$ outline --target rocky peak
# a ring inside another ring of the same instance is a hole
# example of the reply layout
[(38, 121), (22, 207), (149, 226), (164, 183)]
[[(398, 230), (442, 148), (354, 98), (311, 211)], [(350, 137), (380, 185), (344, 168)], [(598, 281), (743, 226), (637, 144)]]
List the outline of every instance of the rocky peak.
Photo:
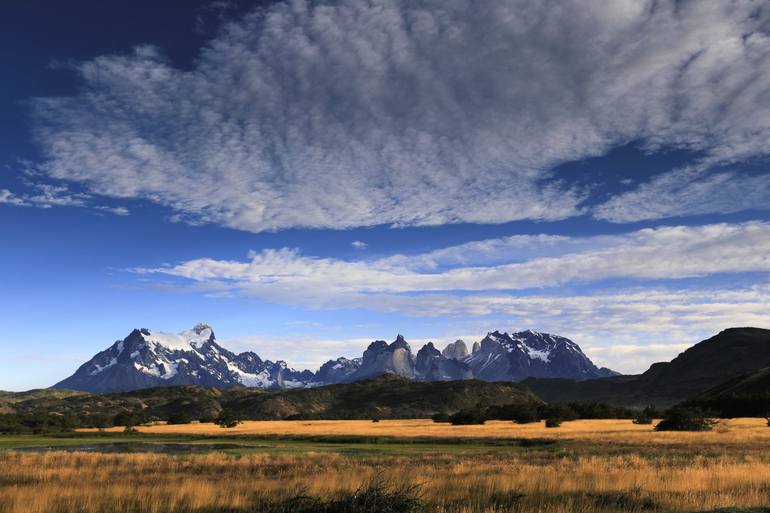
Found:
[(448, 344), (442, 351), (443, 356), (449, 359), (460, 360), (468, 356), (468, 352), (467, 347), (464, 341), (459, 339), (452, 343)]

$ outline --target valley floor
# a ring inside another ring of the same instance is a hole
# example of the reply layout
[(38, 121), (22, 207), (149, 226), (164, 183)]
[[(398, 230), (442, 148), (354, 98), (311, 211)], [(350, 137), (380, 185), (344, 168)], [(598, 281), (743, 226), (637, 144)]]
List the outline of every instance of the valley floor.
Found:
[[(292, 498), (301, 495), (330, 500), (374, 481), (387, 483), (396, 491), (415, 484), (418, 502), (430, 513), (574, 512), (603, 513), (626, 511), (696, 512), (730, 508), (762, 508), (770, 505), (770, 427), (758, 419), (727, 420), (710, 433), (658, 433), (625, 420), (567, 422), (559, 429), (492, 421), (483, 426), (453, 426), (417, 420), (369, 422), (357, 421), (248, 422), (232, 430), (203, 424), (146, 427), (139, 435), (85, 432), (59, 437), (28, 436), (0, 437), (0, 486), (0, 513), (152, 513), (281, 512), (300, 511)], [(372, 513), (389, 509), (312, 509), (312, 511)]]

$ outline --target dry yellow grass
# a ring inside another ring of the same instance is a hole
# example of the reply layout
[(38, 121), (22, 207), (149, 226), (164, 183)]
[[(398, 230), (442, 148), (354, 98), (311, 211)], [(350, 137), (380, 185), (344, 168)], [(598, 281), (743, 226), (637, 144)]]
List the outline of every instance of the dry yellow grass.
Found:
[(513, 454), (503, 459), (498, 455), (439, 455), (412, 457), (353, 458), (332, 454), (226, 456), (218, 454), (179, 457), (153, 454), (114, 455), (58, 452), (54, 453), (0, 453), (0, 513), (122, 513), (132, 511), (160, 513), (220, 508), (246, 508), (260, 497), (286, 497), (302, 490), (313, 496), (327, 496), (341, 490), (351, 490), (377, 475), (398, 483), (421, 483), (424, 500), (440, 513), (489, 513), (509, 510), (495, 509), (495, 497), (513, 492), (525, 494), (523, 500), (512, 511), (544, 513), (638, 511), (698, 511), (728, 506), (766, 506), (770, 493), (770, 460), (759, 458), (726, 456), (711, 458), (694, 455), (686, 461), (647, 458), (633, 454), (618, 456), (561, 456), (554, 460), (539, 455)]
[[(770, 505), (770, 429), (759, 419), (737, 419), (723, 422), (715, 431), (704, 433), (655, 433), (650, 426), (637, 426), (626, 420), (574, 421), (555, 429), (545, 429), (542, 424), (517, 425), (509, 422), (491, 422), (483, 426), (453, 426), (420, 420), (384, 421), (315, 421), (247, 422), (232, 430), (207, 424), (146, 426), (139, 430), (149, 433), (216, 435), (352, 435), (418, 437), (559, 438), (559, 445), (465, 453), (436, 448), (436, 452), (405, 456), (385, 452), (376, 456), (349, 456), (332, 453), (252, 454), (233, 456), (217, 453), (198, 455), (55, 453), (0, 453), (0, 513), (149, 513), (214, 512), (222, 508), (247, 511), (262, 498), (282, 499), (302, 491), (312, 496), (325, 497), (352, 490), (376, 476), (398, 483), (416, 483), (422, 486), (423, 500), (437, 513), (499, 513), (503, 511), (555, 513), (607, 513), (625, 511), (693, 512), (725, 507), (753, 507)], [(498, 502), (513, 493), (525, 495), (515, 507), (502, 508)]]
[[(211, 423), (198, 423), (183, 425), (160, 424), (138, 427), (139, 432), (155, 434), (223, 435), (314, 436), (337, 436), (341, 435), (360, 436), (426, 437), (449, 438), (549, 438), (579, 440), (610, 443), (615, 442), (649, 444), (698, 444), (719, 445), (740, 443), (765, 444), (770, 448), (770, 432), (764, 419), (723, 419), (714, 431), (705, 433), (655, 432), (651, 425), (635, 425), (630, 420), (618, 419), (565, 421), (560, 428), (552, 429), (545, 428), (543, 423), (519, 424), (503, 421), (490, 421), (483, 425), (458, 426), (421, 419), (407, 420), (384, 420), (377, 423), (363, 420), (340, 421), (246, 421), (234, 428), (224, 429)], [(116, 427), (106, 431), (120, 432), (124, 428)]]

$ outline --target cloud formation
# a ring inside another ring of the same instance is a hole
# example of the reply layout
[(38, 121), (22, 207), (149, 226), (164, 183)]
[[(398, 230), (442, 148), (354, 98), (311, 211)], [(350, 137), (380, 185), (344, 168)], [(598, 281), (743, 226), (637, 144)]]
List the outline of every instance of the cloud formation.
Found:
[[(357, 308), (426, 318), (479, 319), (478, 338), (490, 329), (535, 329), (562, 334), (592, 349), (589, 354), (599, 362), (629, 373), (643, 370), (650, 358), (673, 358), (683, 342), (693, 343), (731, 325), (770, 326), (770, 286), (766, 277), (770, 270), (770, 222), (750, 222), (736, 225), (718, 224), (693, 227), (680, 226), (645, 229), (622, 235), (575, 237), (540, 235), (510, 237), (473, 242), (416, 255), (398, 255), (371, 260), (345, 260), (305, 256), (288, 248), (252, 253), (247, 261), (197, 259), (167, 267), (135, 270), (146, 276), (167, 276), (196, 291), (252, 297), (269, 302), (325, 309)], [(708, 280), (716, 275), (742, 275), (756, 273), (758, 286), (721, 287)], [(444, 326), (435, 334), (448, 340), (472, 329)], [(506, 327), (483, 320), (494, 317), (508, 319)], [(612, 286), (597, 286), (597, 282), (613, 280)], [(654, 355), (646, 344), (657, 344)], [(676, 280), (690, 279), (685, 285)]]
[[(312, 306), (355, 302), (375, 303), (382, 294), (405, 294), (468, 291), (503, 291), (550, 288), (574, 283), (585, 284), (607, 279), (660, 280), (701, 277), (723, 273), (770, 272), (770, 222), (749, 222), (735, 225), (717, 224), (693, 227), (680, 226), (645, 229), (622, 235), (582, 237), (522, 236), (469, 243), (413, 256), (398, 255), (374, 260), (346, 260), (305, 256), (290, 248), (271, 249), (251, 253), (248, 261), (229, 261), (204, 258), (187, 261), (174, 266), (149, 269), (136, 269), (139, 273), (168, 275), (200, 283), (207, 283), (273, 301)], [(469, 256), (475, 264), (469, 267), (462, 259), (463, 254)], [(517, 252), (522, 246), (530, 253), (524, 259)], [(479, 265), (486, 260), (490, 265)], [(558, 241), (558, 250), (552, 247)]]
[[(708, 171), (714, 166), (767, 156), (770, 133), (770, 14), (755, 2), (666, 1), (558, 2), (439, 0), (342, 0), (327, 3), (296, 0), (261, 9), (225, 27), (202, 51), (192, 71), (175, 69), (155, 47), (141, 47), (126, 55), (103, 56), (75, 66), (84, 85), (76, 96), (39, 99), (35, 102), (37, 137), (48, 160), (39, 168), (53, 178), (83, 183), (94, 193), (121, 198), (144, 198), (170, 207), (183, 218), (253, 231), (300, 227), (343, 228), (383, 224), (428, 225), (458, 222), (495, 223), (521, 219), (557, 220), (583, 213), (591, 202), (591, 188), (576, 188), (556, 179), (550, 169), (561, 163), (604, 154), (615, 146), (637, 141), (650, 150), (675, 147), (698, 153), (700, 175), (684, 181), (697, 189), (704, 180), (712, 191), (725, 176)], [(646, 209), (644, 199), (672, 177), (662, 176), (632, 192), (633, 208), (625, 209), (616, 201), (598, 208), (598, 217), (617, 221), (709, 211), (723, 212), (740, 209), (740, 195), (751, 183), (733, 187), (734, 193), (713, 204), (714, 193), (689, 194), (684, 204), (675, 197)], [(752, 205), (765, 205), (767, 186), (754, 190)]]
[(48, 208), (65, 206), (70, 207), (88, 208), (99, 211), (108, 212), (118, 215), (128, 215), (129, 211), (124, 207), (117, 207), (95, 204), (91, 201), (93, 197), (88, 194), (72, 192), (65, 186), (56, 186), (48, 184), (33, 184), (34, 193), (17, 194), (7, 189), (0, 189), (0, 205), (4, 204), (9, 205), (25, 207)]

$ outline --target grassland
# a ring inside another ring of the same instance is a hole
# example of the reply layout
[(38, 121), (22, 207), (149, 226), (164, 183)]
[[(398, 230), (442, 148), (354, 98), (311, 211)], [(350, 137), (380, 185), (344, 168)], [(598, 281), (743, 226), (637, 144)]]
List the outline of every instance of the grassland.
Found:
[[(121, 443), (210, 445), (214, 450), (200, 454), (142, 454), (0, 451), (0, 513), (152, 513), (273, 511), (265, 506), (300, 494), (327, 499), (351, 491), (376, 478), (396, 485), (419, 485), (420, 499), (429, 511), (438, 513), (565, 512), (600, 513), (627, 511), (694, 512), (729, 508), (760, 508), (770, 505), (770, 428), (759, 419), (737, 419), (723, 422), (715, 431), (707, 433), (656, 433), (648, 426), (637, 426), (628, 421), (574, 421), (555, 429), (545, 429), (542, 424), (520, 425), (495, 421), (483, 426), (453, 426), (422, 421), (343, 421), (249, 422), (231, 430), (204, 424), (146, 426), (142, 435), (85, 432), (66, 437), (0, 437), (0, 447), (44, 446), (49, 447), (83, 444)], [(221, 450), (229, 442), (233, 450)]]

